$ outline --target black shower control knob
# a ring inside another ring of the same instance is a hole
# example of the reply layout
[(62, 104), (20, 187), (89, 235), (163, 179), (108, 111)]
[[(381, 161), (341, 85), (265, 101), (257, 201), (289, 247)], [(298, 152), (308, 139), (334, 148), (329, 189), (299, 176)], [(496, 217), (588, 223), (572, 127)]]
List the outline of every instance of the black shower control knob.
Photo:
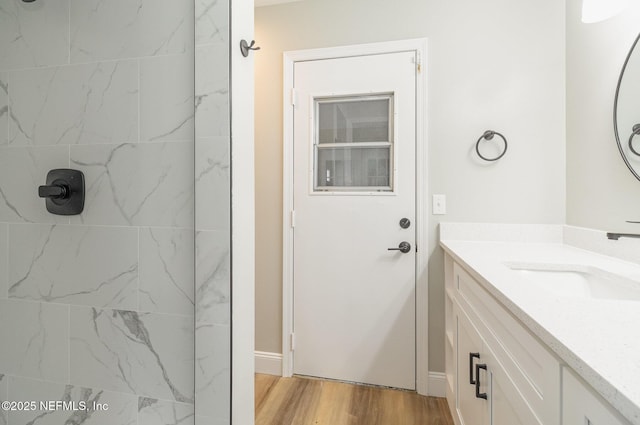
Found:
[(65, 185), (55, 185), (51, 185), (39, 186), (39, 192), (38, 190), (39, 197), (44, 198), (53, 198), (60, 199), (60, 198), (64, 199), (69, 197), (69, 187)]
[(47, 211), (53, 214), (62, 215), (74, 215), (81, 214), (84, 208), (85, 188), (84, 176), (82, 172), (78, 170), (66, 169), (54, 169), (47, 173), (45, 185), (39, 186), (38, 191), (39, 197), (44, 198)]

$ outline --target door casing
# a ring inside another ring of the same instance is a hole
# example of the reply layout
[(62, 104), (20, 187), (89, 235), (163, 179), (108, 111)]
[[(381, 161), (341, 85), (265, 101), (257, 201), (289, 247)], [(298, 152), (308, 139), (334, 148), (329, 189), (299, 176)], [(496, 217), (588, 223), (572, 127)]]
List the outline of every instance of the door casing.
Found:
[(381, 54), (411, 51), (415, 51), (418, 58), (416, 80), (416, 243), (418, 250), (416, 258), (416, 387), (418, 394), (429, 395), (428, 346), (428, 258), (429, 253), (427, 217), (428, 209), (428, 179), (426, 107), (427, 93), (426, 74), (427, 38), (396, 41), (285, 52), (283, 59), (284, 82), (283, 87), (283, 251), (283, 258), (282, 375), (287, 377), (293, 374), (292, 336), (293, 332), (293, 216), (293, 120), (295, 96), (294, 91), (294, 62)]

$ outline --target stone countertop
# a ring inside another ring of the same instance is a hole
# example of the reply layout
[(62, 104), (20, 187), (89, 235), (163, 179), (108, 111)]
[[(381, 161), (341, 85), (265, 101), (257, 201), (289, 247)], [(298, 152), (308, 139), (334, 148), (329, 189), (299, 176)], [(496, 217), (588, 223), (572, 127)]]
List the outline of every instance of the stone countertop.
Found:
[(566, 264), (593, 267), (640, 282), (640, 265), (560, 243), (487, 242), (480, 241), (441, 240), (440, 245), (514, 315), (552, 350), (563, 361), (575, 371), (618, 411), (634, 425), (640, 425), (640, 301), (597, 299), (557, 295), (535, 287), (534, 281), (511, 269), (504, 263), (525, 263)]

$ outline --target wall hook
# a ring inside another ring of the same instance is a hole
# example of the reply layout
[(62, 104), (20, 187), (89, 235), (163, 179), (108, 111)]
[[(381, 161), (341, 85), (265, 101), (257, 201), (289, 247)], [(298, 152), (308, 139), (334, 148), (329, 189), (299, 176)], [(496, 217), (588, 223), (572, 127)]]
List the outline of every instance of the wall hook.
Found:
[(254, 41), (253, 39), (249, 45), (246, 40), (242, 39), (240, 43), (240, 47), (242, 55), (245, 57), (247, 57), (249, 53), (249, 50), (260, 50), (260, 47), (254, 47), (255, 43), (255, 39)]

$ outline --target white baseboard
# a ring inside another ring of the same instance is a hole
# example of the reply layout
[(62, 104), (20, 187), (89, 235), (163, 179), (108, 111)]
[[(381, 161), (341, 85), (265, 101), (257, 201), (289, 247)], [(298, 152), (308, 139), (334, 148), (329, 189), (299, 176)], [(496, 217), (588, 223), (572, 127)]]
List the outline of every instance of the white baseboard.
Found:
[(428, 388), (428, 395), (434, 397), (446, 397), (446, 377), (445, 373), (437, 372), (429, 372), (428, 379), (429, 379)]
[(274, 375), (278, 376), (282, 376), (282, 354), (278, 353), (265, 352), (259, 351), (255, 351), (255, 373)]
[[(282, 354), (269, 352), (255, 351), (255, 371), (256, 373), (282, 376)], [(446, 377), (445, 373), (437, 372), (429, 372), (428, 377), (428, 395), (435, 397), (446, 397)]]

